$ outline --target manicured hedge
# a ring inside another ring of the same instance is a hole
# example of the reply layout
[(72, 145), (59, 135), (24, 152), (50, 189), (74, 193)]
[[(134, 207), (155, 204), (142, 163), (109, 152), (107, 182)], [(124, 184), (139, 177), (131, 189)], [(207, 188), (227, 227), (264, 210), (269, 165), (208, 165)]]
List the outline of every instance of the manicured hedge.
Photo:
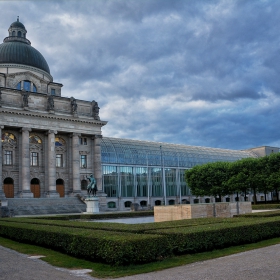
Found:
[(119, 232), (142, 233), (148, 230), (161, 229), (198, 226), (206, 224), (214, 224), (221, 223), (225, 224), (232, 223), (236, 223), (236, 220), (225, 218), (207, 218), (189, 219), (156, 223), (132, 224), (109, 223), (99, 222), (94, 222), (72, 221), (63, 221), (39, 219), (29, 218), (5, 218), (1, 221), (15, 222), (24, 223), (45, 225), (54, 226), (68, 227), (75, 228), (81, 228), (99, 230), (112, 231)]
[(279, 217), (280, 215), (280, 210), (278, 210), (274, 211), (260, 212), (254, 213), (244, 214), (236, 216), (233, 217), (237, 218), (235, 217), (241, 218), (239, 217), (244, 218), (253, 218), (270, 217)]
[(164, 235), (133, 234), (121, 232), (113, 232), (97, 230), (92, 230), (41, 225), (37, 225), (9, 222), (0, 221), (0, 235), (20, 242), (34, 244), (50, 248), (75, 256), (90, 260), (113, 264), (121, 264), (142, 263), (151, 262), (163, 257), (170, 255), (172, 249), (167, 246), (167, 239)]
[(272, 217), (274, 218), (258, 219), (246, 219), (248, 220), (241, 219), (235, 223), (227, 223), (225, 224), (221, 223), (205, 225), (202, 225), (198, 227), (184, 227), (169, 229), (162, 229), (145, 231), (150, 234), (165, 235), (168, 237), (168, 241), (175, 254), (190, 253), (206, 251), (237, 245), (255, 242), (280, 236), (280, 217)]
[(91, 260), (114, 264), (135, 264), (151, 262), (173, 254), (178, 254), (200, 252), (253, 242), (280, 236), (280, 216), (275, 217), (245, 218), (224, 219), (214, 218), (208, 219), (206, 218), (168, 222), (133, 225), (107, 223), (96, 223), (68, 221), (55, 221), (36, 219), (18, 218), (0, 219), (0, 235), (22, 242), (40, 245), (76, 256)]
[(252, 205), (252, 210), (263, 210), (276, 209), (280, 209), (280, 204), (258, 204), (256, 205)]
[(140, 211), (138, 212), (120, 212), (112, 213), (92, 214), (79, 214), (51, 216), (35, 217), (33, 218), (37, 219), (41, 219), (58, 220), (75, 220), (79, 219), (83, 220), (100, 219), (107, 219), (126, 218), (140, 217), (151, 216), (155, 215), (153, 211)]

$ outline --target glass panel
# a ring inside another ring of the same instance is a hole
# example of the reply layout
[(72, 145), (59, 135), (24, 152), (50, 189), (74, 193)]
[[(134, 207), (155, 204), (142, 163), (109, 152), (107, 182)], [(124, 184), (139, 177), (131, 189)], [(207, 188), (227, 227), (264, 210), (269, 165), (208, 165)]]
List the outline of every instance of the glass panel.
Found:
[(166, 195), (169, 196), (176, 196), (176, 169), (165, 169), (166, 191)]
[(55, 89), (51, 89), (51, 95), (55, 95)]
[(187, 185), (185, 177), (185, 170), (179, 170), (180, 183), (181, 191), (181, 196), (185, 196), (190, 195), (190, 190), (188, 186)]
[(26, 81), (25, 79), (24, 83), (23, 88), (25, 91), (31, 91), (31, 82), (30, 81)]
[(133, 197), (134, 195), (134, 180), (133, 182), (134, 177), (132, 171), (132, 167), (120, 167), (120, 178), (121, 192), (121, 196), (124, 197)]
[(21, 90), (21, 83), (20, 81), (17, 85), (17, 89), (20, 90)]
[(56, 157), (56, 167), (62, 167), (63, 166), (62, 155), (63, 154), (57, 154)]
[(34, 152), (31, 152), (30, 163), (31, 166), (38, 166), (38, 153)]
[(81, 155), (80, 158), (80, 167), (83, 168), (87, 168), (87, 156), (85, 155)]
[(4, 151), (4, 165), (12, 165), (12, 151)]
[(152, 192), (152, 196), (161, 196), (163, 195), (162, 190), (162, 169), (160, 168), (151, 168), (151, 174)]
[(137, 191), (137, 196), (139, 197), (143, 197), (148, 195), (148, 181), (147, 172), (147, 168), (143, 167), (139, 167), (135, 168), (136, 181)]
[(37, 90), (37, 89), (35, 85), (33, 83), (33, 92), (35, 92), (36, 94)]
[(118, 180), (117, 167), (115, 166), (102, 166), (103, 174), (103, 181), (104, 191), (107, 195), (107, 197), (117, 197), (118, 193)]

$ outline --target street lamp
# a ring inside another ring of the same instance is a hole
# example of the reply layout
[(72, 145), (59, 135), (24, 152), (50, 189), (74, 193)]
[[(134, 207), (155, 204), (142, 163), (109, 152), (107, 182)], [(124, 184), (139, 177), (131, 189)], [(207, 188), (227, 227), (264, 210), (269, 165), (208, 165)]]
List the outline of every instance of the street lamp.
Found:
[(164, 196), (164, 205), (167, 205), (166, 196), (166, 185), (165, 178), (164, 163), (163, 159), (162, 146), (160, 145), (161, 160), (162, 180), (162, 185)]

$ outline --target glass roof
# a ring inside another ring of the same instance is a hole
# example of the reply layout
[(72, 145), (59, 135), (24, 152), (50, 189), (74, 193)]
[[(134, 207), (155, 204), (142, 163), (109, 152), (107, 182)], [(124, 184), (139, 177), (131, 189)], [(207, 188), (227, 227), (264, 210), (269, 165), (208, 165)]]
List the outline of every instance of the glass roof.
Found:
[(248, 151), (233, 150), (213, 148), (193, 146), (155, 142), (135, 140), (107, 137), (103, 137), (101, 141), (102, 164), (140, 165), (147, 166), (158, 166), (171, 167), (190, 168), (194, 166), (210, 162), (223, 161), (235, 161), (244, 158), (253, 157), (257, 157), (255, 154)]

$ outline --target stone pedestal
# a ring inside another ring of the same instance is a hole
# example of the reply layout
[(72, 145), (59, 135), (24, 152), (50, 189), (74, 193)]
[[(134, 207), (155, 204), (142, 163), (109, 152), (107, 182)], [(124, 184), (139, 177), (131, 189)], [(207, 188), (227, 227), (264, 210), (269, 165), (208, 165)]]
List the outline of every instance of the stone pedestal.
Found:
[(99, 198), (97, 197), (89, 197), (85, 199), (85, 203), (87, 204), (87, 212), (85, 213), (99, 213)]
[(213, 217), (228, 218), (238, 214), (242, 214), (251, 213), (252, 209), (251, 202), (243, 202), (235, 203), (224, 202), (220, 203), (212, 203), (190, 204), (175, 205), (163, 206), (154, 206), (154, 216), (155, 222), (171, 221), (176, 220), (188, 219), (208, 217)]

